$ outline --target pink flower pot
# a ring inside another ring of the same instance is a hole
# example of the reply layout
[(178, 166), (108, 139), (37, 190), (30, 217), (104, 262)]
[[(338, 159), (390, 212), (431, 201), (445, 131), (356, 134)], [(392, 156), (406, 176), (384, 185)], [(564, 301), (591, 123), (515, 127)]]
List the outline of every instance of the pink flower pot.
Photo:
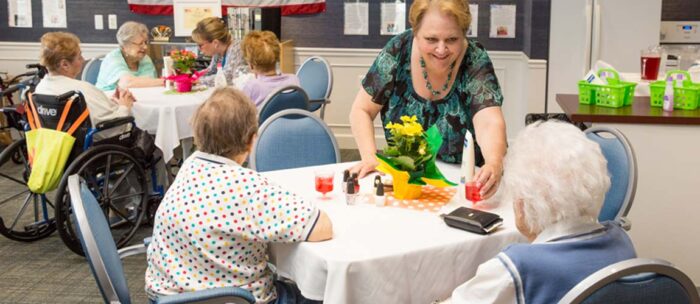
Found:
[(174, 81), (177, 92), (190, 92), (192, 88), (192, 81), (188, 78), (184, 78), (186, 79), (176, 80)]

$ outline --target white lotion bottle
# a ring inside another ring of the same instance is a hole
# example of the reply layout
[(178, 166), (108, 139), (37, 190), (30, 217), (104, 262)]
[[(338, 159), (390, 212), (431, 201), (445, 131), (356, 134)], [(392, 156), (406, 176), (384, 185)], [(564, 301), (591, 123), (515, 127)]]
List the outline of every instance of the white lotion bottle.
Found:
[(474, 141), (471, 132), (467, 129), (465, 136), (462, 156), (462, 160), (460, 174), (460, 180), (458, 188), (458, 202), (466, 201), (465, 188), (465, 184), (473, 179), (475, 170), (474, 171), (475, 158)]

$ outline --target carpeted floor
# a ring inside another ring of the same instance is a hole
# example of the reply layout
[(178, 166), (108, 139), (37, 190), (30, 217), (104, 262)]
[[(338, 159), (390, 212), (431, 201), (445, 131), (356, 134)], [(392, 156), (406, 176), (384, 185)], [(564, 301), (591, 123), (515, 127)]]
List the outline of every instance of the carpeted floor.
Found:
[[(0, 236), (0, 303), (99, 303), (103, 302), (100, 294), (87, 263), (82, 257), (76, 255), (66, 248), (56, 232), (45, 239), (29, 243), (18, 242)], [(128, 258), (123, 261), (124, 270), (126, 274), (133, 303), (147, 303), (147, 298), (144, 291), (144, 275), (146, 267), (145, 255), (137, 255)], [(355, 150), (341, 150), (341, 161), (348, 161), (359, 160), (359, 153)], [(141, 227), (138, 235), (132, 239), (132, 243), (151, 234), (150, 227)], [(0, 177), (0, 193), (7, 193), (7, 188), (14, 187), (11, 183)], [(19, 167), (12, 165), (0, 166), (0, 172), (10, 174), (14, 171), (18, 171)]]

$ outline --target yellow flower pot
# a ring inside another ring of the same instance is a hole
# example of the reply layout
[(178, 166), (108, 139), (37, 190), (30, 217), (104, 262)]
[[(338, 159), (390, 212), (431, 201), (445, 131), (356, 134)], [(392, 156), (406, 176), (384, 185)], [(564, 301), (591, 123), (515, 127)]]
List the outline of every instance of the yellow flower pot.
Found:
[(399, 171), (399, 174), (392, 174), (393, 180), (393, 193), (395, 198), (400, 199), (416, 199), (420, 197), (422, 190), (422, 185), (408, 184), (408, 179), (409, 175), (404, 171)]

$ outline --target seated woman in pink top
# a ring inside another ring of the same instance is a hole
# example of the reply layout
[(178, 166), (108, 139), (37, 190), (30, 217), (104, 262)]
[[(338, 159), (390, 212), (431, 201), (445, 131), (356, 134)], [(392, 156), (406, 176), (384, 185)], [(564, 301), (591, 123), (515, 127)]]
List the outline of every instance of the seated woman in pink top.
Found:
[(254, 103), (258, 108), (268, 95), (278, 88), (290, 85), (299, 85), (299, 79), (293, 74), (283, 74), (277, 72), (276, 65), (280, 57), (280, 42), (274, 33), (270, 31), (252, 31), (245, 36), (241, 46), (244, 59), (249, 64), (250, 68), (254, 73), (256, 77), (246, 82), (242, 90)]

